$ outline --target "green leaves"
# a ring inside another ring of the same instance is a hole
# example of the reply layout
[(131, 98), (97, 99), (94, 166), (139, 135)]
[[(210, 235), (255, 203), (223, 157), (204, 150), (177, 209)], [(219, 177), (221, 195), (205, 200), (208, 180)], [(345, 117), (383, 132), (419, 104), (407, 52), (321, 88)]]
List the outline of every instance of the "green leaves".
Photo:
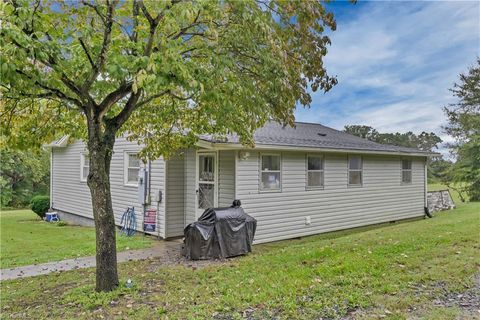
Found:
[[(323, 33), (325, 28), (335, 29), (334, 17), (317, 1), (200, 1), (121, 1), (111, 10), (105, 2), (69, 3), (58, 4), (51, 1), (10, 3), (2, 4), (5, 15), (1, 32), (2, 61), (2, 93), (6, 97), (1, 116), (10, 115), (8, 143), (33, 141), (37, 144), (66, 133), (76, 137), (86, 137), (86, 114), (107, 129), (108, 123), (121, 123), (116, 135), (126, 134), (146, 145), (144, 153), (152, 157), (174, 153), (178, 149), (194, 144), (199, 134), (225, 135), (236, 132), (245, 144), (251, 145), (253, 131), (270, 119), (292, 124), (297, 103), (308, 105), (311, 101), (310, 90), (329, 90), (337, 81), (327, 75), (322, 61), (330, 41)], [(24, 132), (36, 132), (30, 136)], [(22, 136), (19, 140), (14, 134)]]
[(451, 151), (456, 157), (456, 162), (453, 166), (450, 173), (453, 181), (464, 185), (464, 189), (466, 190), (471, 201), (480, 201), (480, 59), (477, 58), (476, 64), (469, 69), (468, 73), (460, 74), (458, 83), (456, 83), (451, 91), (457, 99), (457, 102), (444, 109), (449, 121), (448, 125), (444, 128), (446, 132), (455, 138), (456, 142), (450, 145)]

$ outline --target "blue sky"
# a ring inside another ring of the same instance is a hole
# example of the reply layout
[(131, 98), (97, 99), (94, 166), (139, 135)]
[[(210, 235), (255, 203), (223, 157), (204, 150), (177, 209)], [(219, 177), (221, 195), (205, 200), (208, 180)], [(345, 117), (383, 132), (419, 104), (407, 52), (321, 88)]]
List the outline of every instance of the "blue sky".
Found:
[(383, 132), (430, 131), (437, 132), (446, 142), (451, 139), (442, 132), (441, 126), (446, 122), (441, 108), (454, 100), (449, 90), (458, 78), (458, 74), (467, 70), (480, 54), (480, 2), (440, 1), (388, 2), (384, 1), (366, 2), (360, 1), (354, 5), (348, 2), (336, 2), (327, 6), (335, 14), (337, 22), (337, 30), (330, 34), (332, 43), (324, 62), (330, 75), (337, 75), (339, 84), (326, 94), (319, 92), (313, 93), (313, 102), (310, 109), (299, 108), (296, 112), (296, 121), (317, 122), (339, 129), (348, 124), (363, 124), (372, 126)]

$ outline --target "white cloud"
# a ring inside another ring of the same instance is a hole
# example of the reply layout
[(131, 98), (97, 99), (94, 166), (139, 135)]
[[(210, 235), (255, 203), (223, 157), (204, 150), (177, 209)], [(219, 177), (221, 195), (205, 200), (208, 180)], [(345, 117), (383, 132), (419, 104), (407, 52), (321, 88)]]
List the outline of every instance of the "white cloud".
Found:
[(332, 46), (325, 60), (328, 73), (338, 76), (339, 84), (326, 94), (314, 92), (312, 108), (307, 110), (299, 109), (296, 113), (297, 119), (301, 121), (320, 122), (340, 129), (347, 124), (369, 124), (382, 131), (433, 131), (447, 139), (440, 127), (446, 122), (442, 108), (454, 99), (449, 90), (457, 79), (459, 73), (466, 71), (480, 53), (480, 2), (420, 2), (377, 2), (359, 3), (355, 8), (334, 7), (334, 10), (348, 10), (349, 14), (344, 15), (337, 21), (338, 29), (331, 34)]

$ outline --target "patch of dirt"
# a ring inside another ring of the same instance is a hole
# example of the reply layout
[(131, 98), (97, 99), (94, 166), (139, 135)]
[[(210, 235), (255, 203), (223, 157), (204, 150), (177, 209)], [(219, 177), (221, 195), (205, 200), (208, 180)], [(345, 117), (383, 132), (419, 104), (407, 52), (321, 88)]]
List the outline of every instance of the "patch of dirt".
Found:
[(222, 264), (229, 265), (235, 262), (237, 259), (236, 257), (232, 258), (225, 259), (205, 260), (189, 260), (184, 257), (178, 247), (166, 250), (164, 254), (159, 257), (149, 258), (149, 266), (147, 270), (152, 272), (157, 270), (162, 267), (176, 265), (181, 265), (185, 267), (195, 269), (204, 267), (212, 265), (220, 265)]
[[(451, 292), (445, 282), (438, 282), (428, 285), (417, 284), (411, 286), (417, 296), (428, 296), (431, 300), (431, 305), (412, 306), (407, 310), (410, 315), (409, 319), (422, 319), (426, 311), (435, 308), (457, 308), (461, 311), (460, 319), (480, 319), (480, 274), (476, 274), (474, 278), (473, 284), (467, 288), (462, 292)], [(341, 319), (344, 320), (366, 319), (373, 318), (374, 314), (376, 318), (384, 318), (393, 313), (380, 306), (374, 306), (366, 309), (358, 308), (349, 310)]]
[[(426, 295), (432, 297), (432, 306), (435, 308), (458, 308), (466, 318), (471, 318), (480, 317), (480, 273), (473, 276), (474, 280), (472, 285), (466, 288), (466, 290), (461, 292), (454, 292), (449, 290), (445, 282), (437, 282), (429, 286), (421, 285), (416, 286), (416, 295)], [(409, 312), (418, 313), (419, 309), (414, 308)]]
[(436, 307), (457, 307), (463, 311), (467, 313), (476, 314), (474, 315), (480, 316), (480, 274), (477, 274), (474, 278), (474, 284), (469, 288), (463, 292), (451, 292), (446, 289), (444, 284), (439, 285), (443, 295), (441, 295), (433, 301)]

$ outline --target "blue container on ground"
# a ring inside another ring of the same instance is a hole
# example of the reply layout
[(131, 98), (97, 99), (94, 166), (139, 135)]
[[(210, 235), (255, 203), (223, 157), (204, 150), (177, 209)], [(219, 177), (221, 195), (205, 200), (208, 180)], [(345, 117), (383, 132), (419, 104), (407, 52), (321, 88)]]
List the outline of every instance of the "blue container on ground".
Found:
[(48, 222), (58, 222), (60, 220), (57, 212), (47, 212), (45, 216), (45, 221)]

